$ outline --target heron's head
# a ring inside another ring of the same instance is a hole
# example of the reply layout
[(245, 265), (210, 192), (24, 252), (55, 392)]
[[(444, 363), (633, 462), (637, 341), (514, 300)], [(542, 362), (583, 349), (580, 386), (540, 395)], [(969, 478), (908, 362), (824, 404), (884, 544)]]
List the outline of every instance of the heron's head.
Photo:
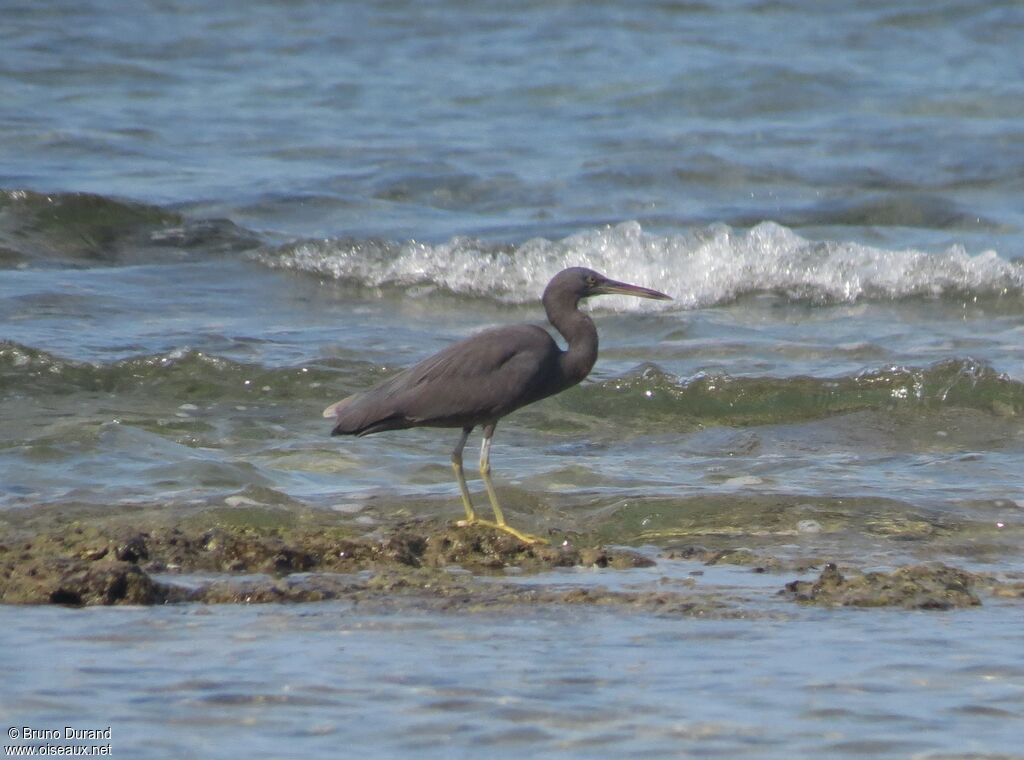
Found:
[(670, 296), (655, 290), (610, 279), (594, 270), (582, 267), (573, 267), (562, 271), (553, 278), (547, 287), (546, 292), (561, 293), (575, 297), (577, 300), (597, 295), (611, 294), (626, 295), (658, 300), (672, 300)]

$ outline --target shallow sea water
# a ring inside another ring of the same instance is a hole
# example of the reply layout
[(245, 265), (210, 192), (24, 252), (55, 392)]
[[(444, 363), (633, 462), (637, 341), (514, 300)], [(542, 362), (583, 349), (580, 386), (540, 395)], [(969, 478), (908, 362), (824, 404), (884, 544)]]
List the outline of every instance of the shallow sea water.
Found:
[[(503, 420), (492, 451), (497, 486), (518, 525), (661, 550), (691, 544), (750, 548), (777, 557), (816, 555), (870, 569), (933, 560), (1016, 579), (1024, 540), (1024, 63), (1024, 9), (1015, 1), (586, 3), (470, 4), (247, 2), (40, 3), (8, 1), (0, 30), (0, 510), (141, 504), (177, 513), (207, 506), (332, 508), (368, 532), (407, 518), (460, 516), (448, 465), (451, 431), (418, 430), (348, 441), (329, 440), (321, 408), (484, 326), (544, 319), (536, 300), (551, 274), (578, 264), (673, 294), (675, 302), (594, 301), (602, 354), (587, 383)], [(982, 608), (945, 613), (800, 609), (774, 595), (793, 574), (708, 570), (699, 582), (739, 588), (744, 618), (705, 620), (596, 609), (524, 609), (512, 615), (323, 606), (84, 610), (0, 608), (3, 684), (0, 707), (11, 725), (112, 725), (114, 753), (143, 757), (327, 755), (351, 748), (371, 755), (538, 755), (1024, 757), (1024, 663), (1019, 602), (984, 598)], [(663, 560), (655, 570), (553, 575), (540, 583), (648, 584), (692, 570)]]
[(755, 607), (749, 617), (730, 620), (677, 619), (588, 608), (525, 610), (512, 614), (380, 613), (335, 603), (283, 606), (63, 610), (3, 608), (5, 639), (21, 653), (21, 663), (5, 663), (5, 717), (13, 724), (111, 727), (115, 754), (149, 757), (211, 756), (325, 757), (352, 752), (382, 756), (462, 757), (471, 755), (589, 757), (595, 752), (672, 757), (1019, 757), (1024, 670), (1006, 662), (1021, 646), (1019, 605), (996, 604), (979, 613), (803, 610), (781, 601)]

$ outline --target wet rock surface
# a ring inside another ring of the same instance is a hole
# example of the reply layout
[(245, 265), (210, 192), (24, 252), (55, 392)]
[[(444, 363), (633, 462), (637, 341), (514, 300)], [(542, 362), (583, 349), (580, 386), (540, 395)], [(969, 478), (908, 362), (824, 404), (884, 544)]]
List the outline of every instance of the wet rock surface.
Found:
[[(0, 603), (81, 605), (308, 602), (342, 600), (362, 604), (470, 610), (502, 609), (520, 605), (611, 605), (659, 614), (728, 617), (751, 615), (751, 602), (763, 604), (773, 591), (757, 595), (684, 578), (646, 579), (641, 585), (623, 586), (621, 571), (654, 566), (650, 552), (590, 545), (585, 538), (532, 546), (483, 526), (462, 527), (429, 521), (399, 523), (368, 536), (355, 534), (350, 525), (326, 515), (285, 510), (212, 510), (190, 515), (118, 511), (48, 514), (42, 509), (4, 518), (0, 527)], [(1024, 598), (1024, 583), (1002, 583), (945, 565), (912, 565), (884, 573), (839, 568), (816, 557), (783, 558), (763, 549), (708, 547), (684, 544), (660, 551), (658, 563), (694, 563), (731, 572), (820, 574), (817, 579), (788, 582), (780, 594), (799, 603), (826, 606), (886, 606), (919, 609), (947, 609), (979, 605), (979, 590), (1006, 599)], [(554, 575), (552, 582), (522, 583), (515, 579), (566, 568), (586, 568), (585, 584)], [(592, 583), (593, 573), (608, 572), (611, 589)], [(689, 577), (705, 574), (687, 567)]]
[[(214, 603), (304, 601), (419, 593), (442, 599), (475, 596), (480, 604), (510, 603), (520, 592), (496, 585), (485, 595), (472, 588), (475, 575), (496, 575), (511, 569), (523, 574), (576, 566), (621, 569), (654, 565), (653, 561), (635, 551), (597, 547), (527, 545), (511, 536), (488, 528), (401, 524), (381, 538), (355, 537), (342, 527), (263, 527), (231, 525), (157, 525), (141, 530), (120, 525), (97, 526), (74, 521), (63, 528), (37, 531), (0, 544), (0, 601), (8, 603), (52, 603), (70, 605), (152, 604), (186, 601)], [(205, 574), (213, 576), (192, 587), (174, 582), (176, 575)], [(455, 581), (452, 568), (464, 569), (470, 581)]]
[(848, 606), (869, 607), (894, 606), (912, 609), (946, 609), (975, 606), (981, 603), (974, 589), (983, 585), (991, 585), (992, 581), (969, 572), (939, 563), (932, 565), (913, 565), (896, 569), (891, 572), (876, 572), (840, 571), (836, 565), (829, 563), (816, 581), (794, 581), (787, 584), (784, 591), (800, 602), (824, 606)]
[(178, 600), (182, 595), (173, 587), (156, 582), (144, 571), (136, 565), (121, 561), (96, 561), (59, 557), (43, 559), (33, 559), (23, 562), (5, 562), (0, 569), (0, 600), (7, 603), (47, 603), (77, 606), (125, 604), (155, 604)]
[(796, 559), (786, 559), (752, 551), (747, 548), (714, 549), (699, 545), (683, 545), (664, 550), (660, 556), (666, 559), (698, 561), (708, 566), (725, 565), (748, 567), (755, 572), (804, 572), (826, 565), (824, 561), (815, 557)]

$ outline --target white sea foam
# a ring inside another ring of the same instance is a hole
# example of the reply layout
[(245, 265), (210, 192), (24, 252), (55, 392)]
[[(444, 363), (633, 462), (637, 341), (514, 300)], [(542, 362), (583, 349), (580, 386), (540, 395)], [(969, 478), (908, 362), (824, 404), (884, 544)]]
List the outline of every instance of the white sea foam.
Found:
[(882, 249), (851, 242), (811, 241), (782, 226), (768, 221), (742, 233), (720, 224), (689, 233), (662, 236), (646, 233), (636, 221), (617, 225), (581, 232), (559, 241), (535, 239), (518, 246), (497, 246), (465, 237), (439, 244), (338, 240), (306, 241), (259, 255), (264, 263), (377, 287), (406, 287), (418, 293), (441, 287), (459, 294), (495, 296), (511, 303), (534, 301), (554, 273), (568, 266), (588, 266), (617, 279), (662, 289), (676, 298), (672, 303), (644, 302), (626, 298), (602, 299), (602, 306), (620, 309), (697, 308), (727, 302), (747, 293), (774, 292), (791, 298), (825, 302), (851, 302), (862, 299), (890, 299), (958, 293), (984, 295), (1024, 293), (1024, 267), (989, 250), (971, 257), (960, 245), (941, 252)]

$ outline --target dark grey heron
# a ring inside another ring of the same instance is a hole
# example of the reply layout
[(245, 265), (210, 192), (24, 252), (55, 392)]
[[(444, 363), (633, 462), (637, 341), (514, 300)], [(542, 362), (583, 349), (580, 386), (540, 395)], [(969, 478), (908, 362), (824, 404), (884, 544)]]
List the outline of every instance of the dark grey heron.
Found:
[[(560, 392), (582, 381), (592, 369), (598, 354), (598, 334), (593, 320), (577, 308), (581, 299), (600, 294), (619, 294), (669, 301), (671, 297), (651, 289), (614, 281), (593, 270), (577, 267), (561, 271), (547, 284), (542, 299), (547, 318), (567, 342), (567, 350), (561, 350), (548, 331), (537, 325), (516, 325), (489, 329), (462, 340), (369, 389), (336, 402), (323, 411), (324, 417), (336, 420), (331, 435), (367, 435), (383, 431), (416, 427), (462, 428), (462, 434), (450, 457), (467, 517), (460, 525), (481, 524), (502, 530), (529, 544), (545, 540), (516, 530), (507, 524), (490, 477), (490, 447), (498, 420), (521, 407)], [(469, 435), (476, 426), (484, 426), (479, 469), (495, 516), (494, 522), (476, 517), (463, 472), (462, 454)]]

